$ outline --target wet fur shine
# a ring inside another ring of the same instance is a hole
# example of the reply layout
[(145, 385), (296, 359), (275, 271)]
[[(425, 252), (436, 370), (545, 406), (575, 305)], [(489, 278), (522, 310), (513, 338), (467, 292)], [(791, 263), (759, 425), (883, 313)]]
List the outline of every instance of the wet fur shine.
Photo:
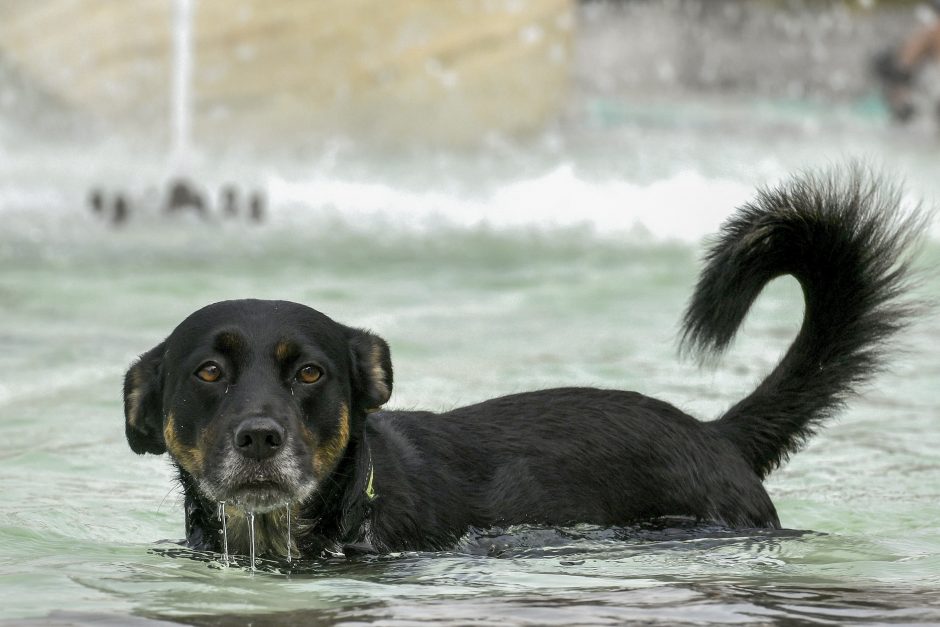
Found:
[(725, 350), (763, 286), (778, 276), (793, 275), (802, 287), (806, 305), (803, 326), (778, 365), (752, 391), (715, 421), (701, 422), (665, 402), (634, 392), (585, 388), (560, 388), (511, 395), (442, 413), (378, 410), (391, 395), (393, 378), (389, 346), (375, 334), (340, 324), (305, 305), (276, 301), (246, 300), (215, 303), (195, 312), (130, 368), (124, 381), (126, 436), (136, 453), (169, 454), (177, 466), (184, 493), (187, 543), (194, 548), (221, 550), (217, 501), (226, 501), (232, 552), (248, 553), (244, 511), (257, 511), (258, 554), (282, 555), (286, 552), (285, 511), (291, 507), (293, 550), (310, 557), (327, 552), (430, 550), (450, 548), (471, 529), (524, 523), (536, 525), (622, 525), (676, 515), (734, 527), (779, 527), (780, 520), (761, 481), (804, 443), (879, 368), (886, 343), (912, 316), (905, 299), (910, 250), (926, 217), (898, 218), (898, 194), (856, 169), (840, 174), (803, 176), (761, 193), (728, 220), (706, 254), (705, 266), (684, 316), (683, 348), (702, 356)]

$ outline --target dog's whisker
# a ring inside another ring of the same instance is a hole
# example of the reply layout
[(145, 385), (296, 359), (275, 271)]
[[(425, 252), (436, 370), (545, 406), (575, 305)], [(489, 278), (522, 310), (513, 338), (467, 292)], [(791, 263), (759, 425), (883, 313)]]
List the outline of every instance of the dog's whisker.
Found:
[(174, 485), (172, 485), (163, 498), (158, 506), (158, 510), (162, 508), (166, 500), (174, 490), (180, 489), (182, 487), (179, 481), (174, 481)]

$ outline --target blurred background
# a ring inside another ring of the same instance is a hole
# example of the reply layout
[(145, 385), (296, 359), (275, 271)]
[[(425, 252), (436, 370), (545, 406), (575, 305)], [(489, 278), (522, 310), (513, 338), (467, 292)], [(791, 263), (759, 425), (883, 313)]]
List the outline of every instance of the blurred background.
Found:
[[(904, 210), (940, 199), (940, 34), (935, 3), (864, 0), (0, 0), (0, 494), (0, 623), (69, 624), (155, 620), (213, 625), (243, 622), (245, 613), (269, 615), (269, 624), (331, 624), (341, 620), (468, 623), (486, 607), (495, 624), (691, 623), (940, 621), (940, 407), (937, 315), (926, 315), (905, 335), (888, 371), (767, 484), (785, 527), (814, 532), (785, 535), (739, 532), (702, 538), (572, 532), (552, 538), (515, 532), (451, 553), (295, 568), (287, 586), (277, 568), (254, 578), (163, 550), (154, 541), (183, 537), (183, 514), (168, 460), (132, 454), (124, 441), (121, 384), (128, 363), (163, 339), (189, 312), (218, 299), (253, 297), (302, 301), (347, 324), (370, 328), (390, 342), (396, 370), (392, 407), (438, 410), (526, 389), (573, 385), (636, 389), (708, 420), (748, 392), (775, 363), (798, 329), (803, 306), (798, 285), (782, 279), (764, 291), (732, 351), (712, 369), (676, 359), (675, 338), (682, 307), (694, 284), (704, 239), (759, 188), (803, 170), (866, 162), (904, 185)], [(919, 260), (924, 279), (913, 296), (940, 299), (936, 221)]]
[[(649, 183), (681, 175), (717, 178), (751, 187), (788, 171), (853, 156), (916, 172), (937, 145), (939, 37), (913, 41), (932, 28), (937, 8), (928, 3), (865, 0), (761, 1), (726, 0), (604, 1), (546, 0), (375, 1), (147, 0), (3, 0), (0, 17), (0, 211), (42, 213), (57, 204), (76, 212), (91, 202), (113, 217), (116, 192), (126, 195), (118, 219), (172, 205), (169, 181), (183, 175), (218, 215), (250, 203), (252, 190), (267, 191), (258, 209), (273, 218), (342, 206), (340, 218), (365, 208), (405, 220), (432, 213), (461, 224), (503, 220), (504, 209), (527, 223), (610, 221), (588, 197), (564, 192), (565, 205), (492, 207), (506, 181), (554, 179), (553, 198), (568, 185), (605, 181)], [(336, 183), (385, 182), (395, 189), (365, 204), (334, 189)], [(605, 207), (624, 227), (644, 206), (621, 198)], [(440, 191), (448, 198), (418, 201), (400, 191)]]

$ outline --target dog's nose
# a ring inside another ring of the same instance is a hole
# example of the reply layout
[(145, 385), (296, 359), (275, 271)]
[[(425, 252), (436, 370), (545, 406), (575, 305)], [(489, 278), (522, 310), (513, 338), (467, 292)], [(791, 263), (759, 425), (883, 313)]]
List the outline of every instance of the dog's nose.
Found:
[(239, 453), (248, 458), (258, 460), (263, 460), (273, 456), (281, 447), (285, 438), (285, 431), (276, 421), (267, 417), (253, 417), (242, 421), (236, 429), (234, 435), (235, 446)]

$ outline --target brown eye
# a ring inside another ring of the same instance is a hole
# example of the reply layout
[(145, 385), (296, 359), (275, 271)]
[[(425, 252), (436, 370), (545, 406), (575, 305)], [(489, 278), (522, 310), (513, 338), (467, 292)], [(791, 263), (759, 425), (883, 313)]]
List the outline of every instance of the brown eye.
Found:
[(221, 377), (222, 371), (219, 365), (213, 362), (207, 362), (200, 367), (195, 374), (200, 380), (207, 382), (217, 382)]
[(299, 382), (310, 384), (317, 382), (321, 377), (323, 373), (319, 367), (312, 365), (303, 366), (297, 373), (296, 378)]

